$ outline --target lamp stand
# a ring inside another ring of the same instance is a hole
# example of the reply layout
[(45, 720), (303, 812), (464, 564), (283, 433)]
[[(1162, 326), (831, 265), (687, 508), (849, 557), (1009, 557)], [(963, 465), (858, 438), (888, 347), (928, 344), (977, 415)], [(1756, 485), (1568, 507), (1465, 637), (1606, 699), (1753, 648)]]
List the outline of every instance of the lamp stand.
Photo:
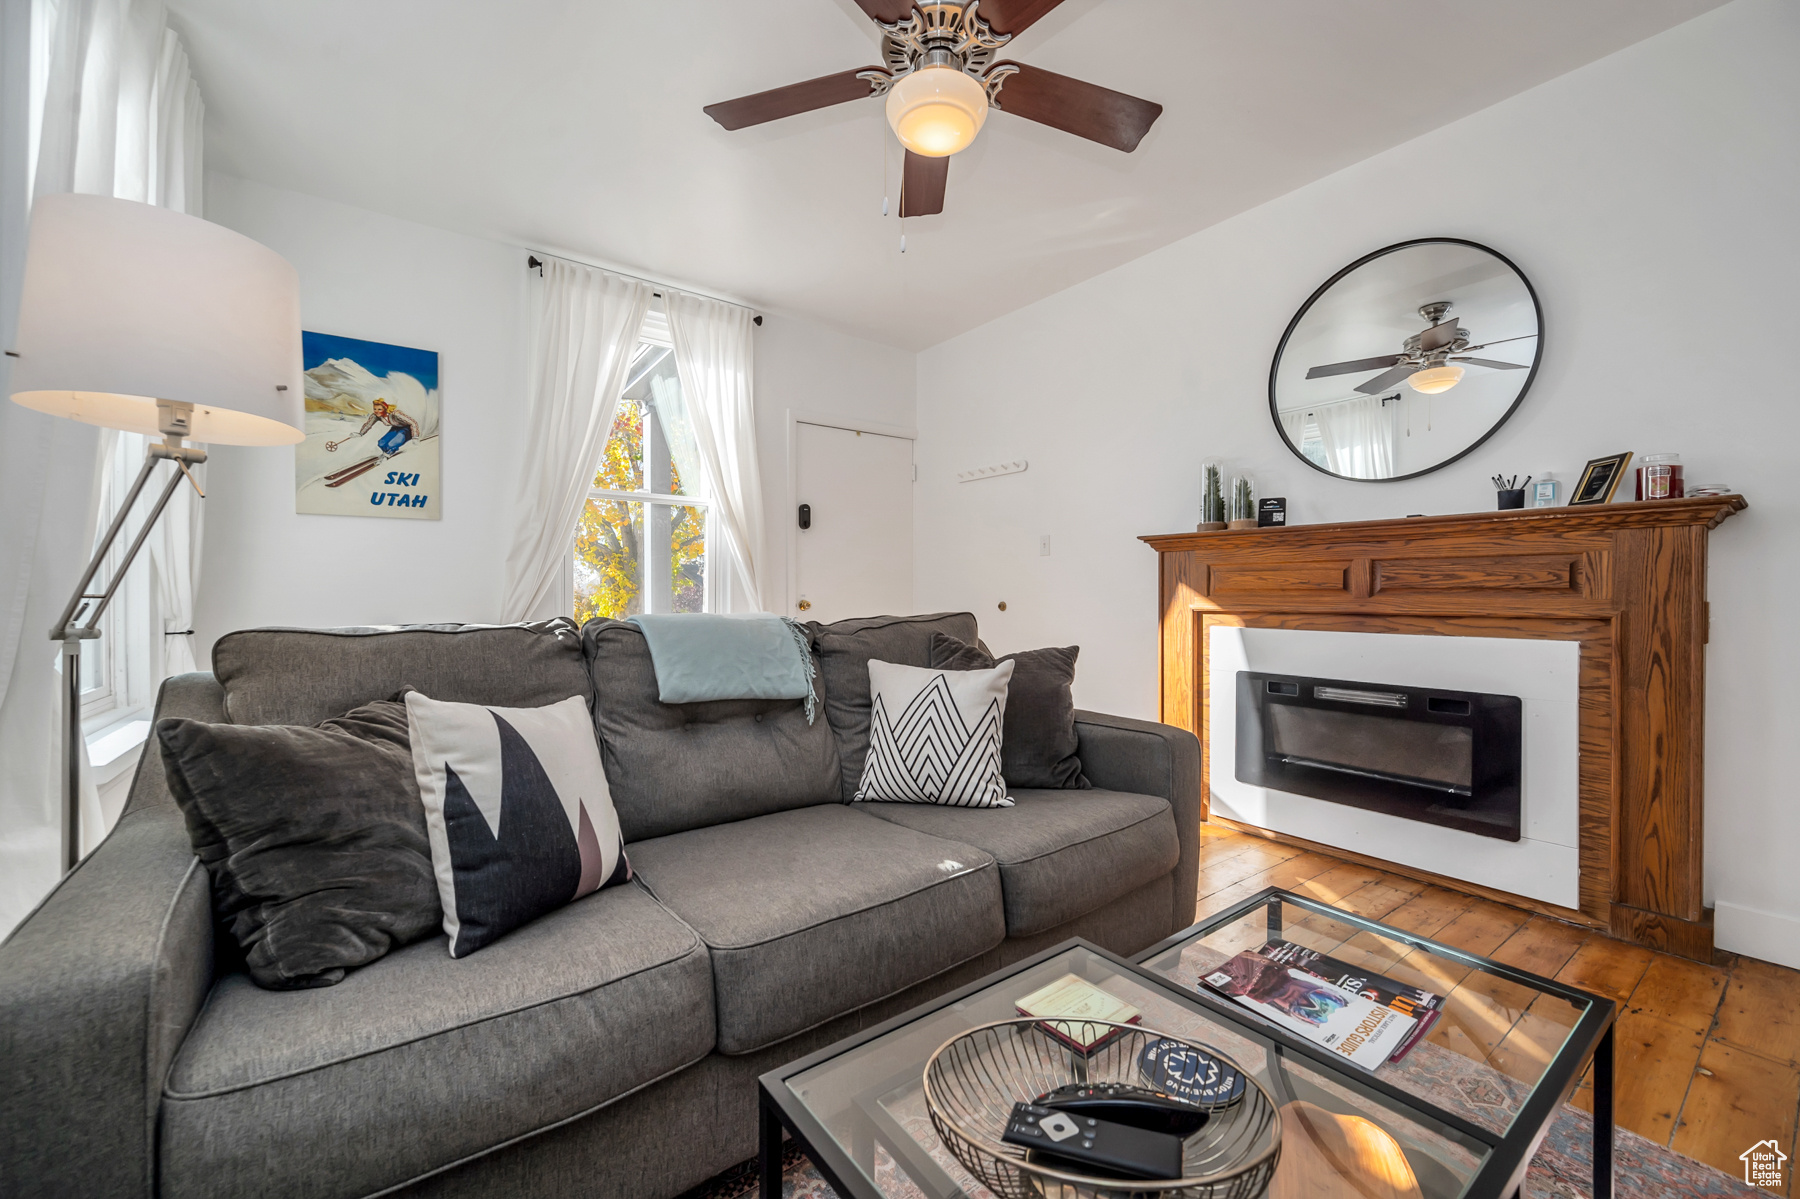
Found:
[[(99, 544), (49, 638), (62, 642), (64, 753), (64, 807), (62, 825), (62, 855), (65, 874), (80, 862), (80, 772), (84, 755), (81, 716), (80, 652), (82, 643), (102, 636), (97, 625), (129, 568), (185, 475), (202, 499), (204, 494), (188, 467), (207, 461), (206, 451), (183, 443), (191, 431), (193, 404), (158, 399), (159, 430), (165, 440), (148, 446), (143, 466)], [(88, 589), (105, 560), (157, 464), (164, 459), (173, 462), (176, 468), (104, 590), (93, 594)]]

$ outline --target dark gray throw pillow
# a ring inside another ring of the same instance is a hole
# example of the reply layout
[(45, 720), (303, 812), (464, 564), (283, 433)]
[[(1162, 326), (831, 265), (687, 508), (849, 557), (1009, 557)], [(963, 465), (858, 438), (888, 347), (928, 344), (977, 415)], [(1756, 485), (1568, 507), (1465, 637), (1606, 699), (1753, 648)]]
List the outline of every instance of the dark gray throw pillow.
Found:
[(1015, 663), (1007, 694), (1002, 731), (1002, 774), (1009, 788), (1089, 789), (1092, 785), (1082, 772), (1071, 688), (1080, 647), (1045, 648), (993, 657), (985, 648), (940, 632), (933, 635), (930, 644), (930, 667), (939, 669), (962, 670), (990, 669), (1007, 660)]
[(841, 773), (841, 799), (851, 803), (863, 779), (871, 735), (872, 703), (867, 663), (873, 660), (918, 667), (931, 667), (929, 644), (933, 635), (940, 632), (968, 641), (977, 640), (977, 622), (971, 613), (939, 613), (913, 616), (883, 616), (847, 619), (826, 625), (811, 621), (807, 626), (812, 635), (826, 715), (838, 745)]
[(170, 789), (184, 816), (193, 845), (211, 877), (216, 912), (244, 951), (250, 975), (263, 988), (288, 989), (333, 985), (349, 970), (439, 930), (441, 913), (423, 809), (416, 783), (404, 703), (380, 700), (314, 726), (212, 724), (186, 719), (164, 719), (156, 727)]

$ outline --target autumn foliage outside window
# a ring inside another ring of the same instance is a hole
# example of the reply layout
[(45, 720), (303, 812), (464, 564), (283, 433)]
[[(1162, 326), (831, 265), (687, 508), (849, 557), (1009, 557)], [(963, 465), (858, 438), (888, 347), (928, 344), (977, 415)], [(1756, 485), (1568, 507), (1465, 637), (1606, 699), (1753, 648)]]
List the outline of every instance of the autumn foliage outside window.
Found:
[(643, 346), (617, 414), (577, 530), (574, 559), (576, 621), (600, 617), (619, 619), (640, 613), (697, 612), (706, 610), (706, 504), (672, 359), (666, 349)]

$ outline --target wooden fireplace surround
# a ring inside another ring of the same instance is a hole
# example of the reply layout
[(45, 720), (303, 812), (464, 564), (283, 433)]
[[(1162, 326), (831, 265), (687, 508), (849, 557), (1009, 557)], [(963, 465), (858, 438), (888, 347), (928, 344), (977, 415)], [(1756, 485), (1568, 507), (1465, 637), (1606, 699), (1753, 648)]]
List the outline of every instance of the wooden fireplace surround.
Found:
[(1203, 747), (1203, 812), (1210, 812), (1208, 629), (1219, 624), (1249, 627), (1571, 640), (1579, 643), (1579, 909), (1564, 908), (1234, 822), (1235, 828), (1552, 914), (1638, 943), (1709, 963), (1713, 956), (1712, 913), (1702, 905), (1704, 646), (1708, 638), (1707, 533), (1747, 503), (1741, 496), (1721, 497), (1143, 537), (1160, 554), (1160, 719), (1196, 733)]

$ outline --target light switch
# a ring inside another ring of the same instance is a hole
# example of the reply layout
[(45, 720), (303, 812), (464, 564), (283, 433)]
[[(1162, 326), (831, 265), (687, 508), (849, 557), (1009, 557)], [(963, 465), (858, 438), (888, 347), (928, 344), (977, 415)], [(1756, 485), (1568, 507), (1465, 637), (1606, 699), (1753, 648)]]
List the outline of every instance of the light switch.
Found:
[(1051, 553), (1051, 539), (1049, 534), (1040, 535), (1039, 544), (1039, 552), (1040, 556), (1049, 556)]

